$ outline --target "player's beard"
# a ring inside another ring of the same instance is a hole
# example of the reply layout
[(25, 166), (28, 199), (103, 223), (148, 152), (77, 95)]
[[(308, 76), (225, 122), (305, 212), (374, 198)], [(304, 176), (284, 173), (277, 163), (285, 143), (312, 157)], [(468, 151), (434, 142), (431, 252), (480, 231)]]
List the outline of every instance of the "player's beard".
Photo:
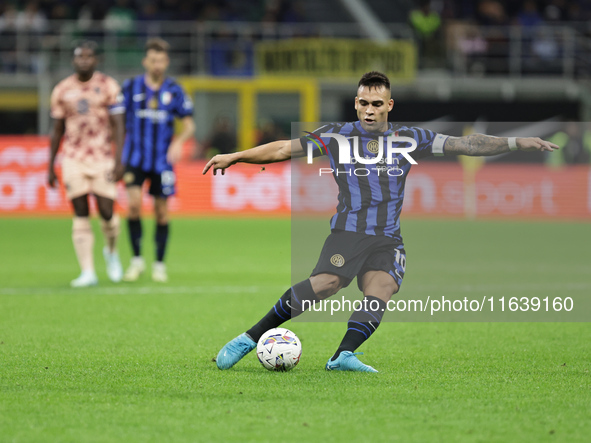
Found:
[(151, 77), (150, 78), (151, 81), (155, 83), (161, 83), (163, 79), (164, 75), (164, 72), (158, 71), (147, 74)]
[(94, 73), (94, 68), (91, 68), (87, 69), (76, 69), (77, 77), (78, 75), (79, 80), (83, 81), (87, 81), (91, 79)]

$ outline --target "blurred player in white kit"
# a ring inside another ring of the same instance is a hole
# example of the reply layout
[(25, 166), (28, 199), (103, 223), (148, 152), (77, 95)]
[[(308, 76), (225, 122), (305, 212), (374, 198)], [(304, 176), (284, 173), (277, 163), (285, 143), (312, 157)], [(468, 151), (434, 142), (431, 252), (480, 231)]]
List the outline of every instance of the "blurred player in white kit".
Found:
[[(74, 50), (73, 65), (76, 73), (56, 84), (51, 96), (51, 114), (53, 125), (51, 134), (48, 182), (51, 187), (56, 187), (57, 178), (54, 168), (54, 162), (63, 137), (62, 180), (66, 189), (67, 198), (71, 200), (74, 213), (72, 237), (76, 254), (81, 270), (80, 276), (71, 282), (71, 287), (84, 287), (96, 285), (98, 280), (95, 270), (93, 257), (94, 237), (89, 217), (89, 194), (95, 196), (101, 220), (101, 226), (105, 239), (104, 255), (110, 280), (117, 282), (122, 279), (122, 269), (116, 246), (119, 229), (119, 217), (114, 212), (114, 202), (116, 198), (116, 182), (121, 179), (124, 169), (121, 163), (121, 158), (124, 136), (124, 111), (123, 98), (118, 83), (112, 78), (96, 70), (97, 62), (97, 45), (91, 41), (85, 41), (78, 44)], [(112, 148), (113, 138), (116, 146), (115, 155)]]

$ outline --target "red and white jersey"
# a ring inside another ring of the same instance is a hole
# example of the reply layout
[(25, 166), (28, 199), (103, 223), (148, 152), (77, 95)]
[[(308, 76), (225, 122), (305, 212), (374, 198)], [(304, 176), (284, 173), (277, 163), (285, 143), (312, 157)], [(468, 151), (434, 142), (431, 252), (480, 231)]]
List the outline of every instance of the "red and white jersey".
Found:
[(89, 81), (82, 82), (78, 79), (76, 74), (69, 76), (56, 85), (51, 96), (51, 116), (55, 119), (65, 119), (65, 134), (62, 146), (64, 156), (89, 164), (97, 162), (102, 162), (112, 157), (110, 114), (117, 114), (125, 112), (122, 95), (117, 81), (103, 73), (96, 71)]

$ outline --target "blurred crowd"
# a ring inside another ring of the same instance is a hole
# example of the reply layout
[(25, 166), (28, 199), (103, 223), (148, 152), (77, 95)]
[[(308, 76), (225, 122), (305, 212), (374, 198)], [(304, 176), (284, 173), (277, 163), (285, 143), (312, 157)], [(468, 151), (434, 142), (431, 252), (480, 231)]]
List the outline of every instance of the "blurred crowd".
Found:
[(303, 8), (298, 0), (22, 0), (0, 1), (0, 31), (11, 28), (43, 32), (47, 24), (47, 20), (78, 20), (82, 26), (88, 22), (101, 22), (105, 28), (117, 30), (131, 28), (136, 21), (186, 20), (209, 21), (247, 21), (281, 23), (300, 22), (304, 20)]
[(524, 26), (532, 26), (546, 23), (549, 24), (558, 22), (573, 21), (582, 22), (591, 19), (591, 0), (483, 0), (479, 1), (469, 0), (441, 1), (444, 18), (449, 19), (469, 20), (480, 25), (497, 25), (520, 24)]
[[(317, 15), (314, 8), (321, 5), (328, 11), (345, 9), (341, 0), (181, 0), (0, 0), (0, 72), (37, 71), (34, 54), (63, 46), (65, 40), (86, 37), (101, 41), (105, 35), (116, 38), (117, 55), (139, 45), (131, 36), (136, 35), (138, 42), (165, 29), (174, 29), (174, 34), (186, 40), (172, 46), (184, 53), (190, 51), (189, 34), (198, 28), (192, 24), (200, 22), (222, 22), (208, 36), (207, 50), (211, 60), (207, 71), (213, 75), (228, 75), (227, 59), (253, 60), (252, 47), (244, 32), (250, 32), (250, 40), (304, 36), (332, 35), (321, 24), (331, 21), (326, 12)], [(567, 56), (577, 62), (567, 75), (591, 76), (591, 63), (588, 55), (591, 51), (591, 0), (389, 0), (363, 0), (383, 20), (407, 25), (413, 30), (419, 52), (420, 68), (452, 69), (457, 72), (479, 75), (510, 73), (513, 66), (519, 65), (520, 73), (537, 72), (560, 74), (570, 65), (565, 61)], [(510, 59), (515, 39), (519, 39), (521, 60)], [(251, 22), (250, 30), (224, 25), (232, 22)], [(306, 23), (294, 30), (281, 27), (281, 24)], [(511, 34), (504, 25), (516, 25), (522, 32)], [(166, 21), (167, 27), (155, 29), (153, 24)], [(188, 73), (193, 67), (183, 65), (177, 69)], [(53, 20), (69, 20), (68, 26), (56, 25), (61, 22)], [(248, 73), (231, 73), (235, 75), (252, 75), (252, 66)], [(567, 23), (567, 27), (542, 26)], [(174, 21), (188, 22), (175, 28)], [(575, 29), (578, 34), (564, 32)], [(217, 65), (222, 65), (222, 72), (218, 72)], [(123, 61), (129, 56), (123, 53)]]
[[(55, 63), (58, 57), (42, 58), (41, 53), (56, 55), (72, 41), (83, 38), (87, 38), (102, 42), (107, 50), (108, 45), (103, 38), (108, 35), (116, 39), (109, 42), (113, 55), (119, 65), (129, 64), (138, 65), (142, 43), (149, 35), (158, 35), (162, 32), (160, 27), (154, 28), (153, 24), (162, 23), (180, 40), (171, 42), (183, 60), (175, 62), (175, 72), (192, 72), (189, 63), (192, 59), (186, 55), (190, 47), (190, 31), (195, 28), (191, 23), (208, 22), (242, 22), (261, 23), (275, 29), (281, 24), (302, 22), (304, 14), (299, 0), (0, 0), (0, 72), (40, 72), (42, 64)], [(220, 49), (213, 43), (208, 42), (208, 54), (214, 62), (218, 61)], [(212, 40), (222, 40), (226, 35), (225, 29), (211, 33)], [(240, 48), (231, 48), (234, 53), (242, 56)], [(227, 48), (222, 48), (222, 58), (230, 52)], [(209, 73), (219, 75), (212, 67)], [(175, 28), (175, 21), (183, 24)]]
[[(125, 27), (136, 21), (167, 20), (230, 21), (293, 23), (308, 21), (303, 0), (0, 0), (0, 30), (12, 26), (16, 28), (26, 28), (42, 31), (47, 20), (73, 20), (102, 22), (107, 28)], [(409, 12), (429, 5), (429, 12), (442, 20), (462, 20), (484, 25), (520, 24), (524, 26), (569, 21), (583, 22), (591, 19), (591, 0), (415, 0), (400, 0), (398, 7), (407, 7)], [(397, 18), (403, 23), (408, 18), (403, 15)], [(315, 17), (315, 21), (322, 21), (322, 17)], [(367, 0), (368, 5), (373, 6), (373, 1)]]
[[(212, 129), (208, 136), (201, 142), (196, 143), (190, 157), (195, 160), (202, 159), (207, 159), (219, 154), (225, 154), (233, 152), (237, 149), (237, 129), (232, 119), (229, 115), (220, 114), (216, 116)], [(272, 142), (276, 140), (288, 139), (289, 137), (284, 130), (283, 126), (290, 127), (291, 122), (287, 121), (276, 121), (272, 119), (264, 118), (257, 122), (257, 126), (255, 134), (255, 145), (260, 145)]]
[[(579, 77), (591, 75), (591, 65), (588, 61), (591, 39), (591, 0), (419, 0), (415, 9), (411, 12), (409, 21), (415, 32), (421, 56), (420, 61), (422, 67), (429, 67), (430, 62), (439, 67), (445, 66), (459, 72), (481, 75), (493, 74), (497, 75), (533, 73), (556, 74), (565, 74)], [(506, 26), (514, 26), (511, 30)]]

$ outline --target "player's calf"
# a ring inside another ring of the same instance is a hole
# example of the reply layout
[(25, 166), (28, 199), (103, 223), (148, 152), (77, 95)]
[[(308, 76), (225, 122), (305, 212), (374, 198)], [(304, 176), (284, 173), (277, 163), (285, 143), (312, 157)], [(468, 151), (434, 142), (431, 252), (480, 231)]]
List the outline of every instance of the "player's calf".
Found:
[(301, 314), (305, 310), (315, 304), (319, 299), (316, 294), (309, 279), (299, 283), (288, 289), (266, 315), (256, 324), (246, 332), (255, 342), (268, 330), (279, 326), (285, 322)]
[(90, 222), (89, 217), (75, 217), (73, 221), (72, 230), (72, 238), (76, 254), (82, 273), (94, 273), (94, 260), (93, 256), (94, 236)]
[(348, 352), (352, 353), (376, 331), (381, 322), (382, 318), (387, 306), (386, 302), (376, 297), (370, 296), (365, 296), (360, 309), (354, 312), (351, 316), (348, 322), (348, 328), (339, 347), (330, 361), (336, 361), (343, 352)]
[(101, 229), (105, 238), (105, 242), (108, 248), (110, 253), (116, 253), (116, 244), (118, 236), (120, 232), (120, 220), (118, 215), (114, 214), (108, 219), (101, 218)]
[(399, 291), (399, 285), (388, 272), (371, 270), (366, 272), (362, 277), (361, 286), (363, 289), (364, 296), (373, 296), (379, 298), (387, 303), (391, 298), (395, 294)]
[(129, 237), (131, 244), (134, 257), (139, 257), (141, 254), (141, 250), (142, 230), (142, 226), (141, 219), (137, 218), (137, 219), (128, 218), (128, 223)]

